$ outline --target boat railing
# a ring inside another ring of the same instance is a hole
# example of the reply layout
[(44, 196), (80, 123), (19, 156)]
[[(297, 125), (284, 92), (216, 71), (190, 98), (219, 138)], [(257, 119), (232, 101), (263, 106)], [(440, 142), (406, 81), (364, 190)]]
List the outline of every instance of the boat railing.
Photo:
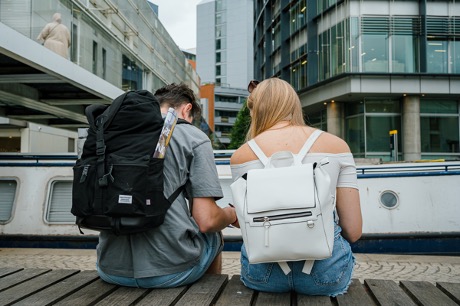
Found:
[(455, 175), (460, 175), (460, 161), (434, 161), (430, 162), (392, 163), (375, 165), (361, 166), (357, 166), (357, 172), (358, 178), (372, 178), (395, 177), (425, 176)]
[[(357, 165), (357, 172), (358, 178), (402, 177), (417, 176), (460, 175), (460, 161), (434, 161), (422, 162), (417, 162), (383, 163), (375, 165)], [(46, 154), (20, 153), (0, 153), (0, 166), (21, 167), (44, 167), (48, 166), (55, 167), (60, 167), (73, 166), (78, 156), (74, 153)], [(230, 158), (235, 150), (214, 150), (215, 161), (216, 165), (230, 165)]]

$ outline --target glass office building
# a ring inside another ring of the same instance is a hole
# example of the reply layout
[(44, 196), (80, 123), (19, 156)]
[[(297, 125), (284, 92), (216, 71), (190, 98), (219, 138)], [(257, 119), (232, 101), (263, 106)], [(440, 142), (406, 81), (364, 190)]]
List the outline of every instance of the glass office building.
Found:
[[(77, 128), (88, 126), (84, 111), (87, 105), (99, 103), (107, 104), (125, 91), (145, 89), (153, 92), (165, 84), (185, 82), (198, 96), (200, 83), (198, 75), (159, 20), (147, 0), (0, 0), (0, 151), (41, 152), (45, 151), (74, 152)], [(51, 22), (55, 13), (62, 15), (62, 23), (69, 29), (71, 41), (67, 56), (61, 56), (36, 39), (46, 24)]]
[(226, 149), (231, 141), (231, 130), (236, 120), (237, 115), (247, 97), (247, 85), (253, 77), (253, 47), (252, 43), (253, 15), (253, 0), (203, 0), (197, 6), (197, 71), (204, 86), (212, 84), (213, 91), (209, 86), (201, 92), (201, 98), (208, 99), (206, 104), (208, 116), (207, 121), (217, 137), (220, 149)]
[(254, 59), (255, 57), (255, 78), (279, 77), (289, 82), (299, 92), (307, 123), (337, 135), (347, 141), (356, 158), (379, 158), (385, 161), (397, 158), (390, 148), (390, 132), (396, 133), (399, 160), (439, 159), (459, 159), (460, 44), (460, 3), (456, 1), (410, 1), (296, 0), (255, 0)]

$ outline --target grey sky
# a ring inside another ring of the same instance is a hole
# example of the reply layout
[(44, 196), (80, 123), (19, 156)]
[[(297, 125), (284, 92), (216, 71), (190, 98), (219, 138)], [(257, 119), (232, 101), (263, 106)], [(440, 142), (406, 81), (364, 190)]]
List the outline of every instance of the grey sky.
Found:
[(182, 49), (196, 48), (196, 5), (203, 0), (148, 0), (151, 2), (159, 6), (159, 18), (161, 22), (178, 46)]

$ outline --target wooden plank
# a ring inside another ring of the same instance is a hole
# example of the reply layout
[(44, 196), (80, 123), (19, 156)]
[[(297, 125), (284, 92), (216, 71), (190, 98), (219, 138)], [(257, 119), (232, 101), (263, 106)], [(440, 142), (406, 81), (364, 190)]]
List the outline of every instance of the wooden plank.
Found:
[(453, 300), (460, 305), (460, 283), (451, 283), (443, 282), (439, 282), (435, 285)]
[(38, 291), (42, 290), (47, 287), (59, 281), (79, 272), (78, 270), (54, 270), (36, 277), (20, 284), (5, 290), (1, 293), (0, 300), (0, 305), (8, 304), (19, 301)]
[(55, 306), (66, 306), (70, 305), (75, 306), (92, 305), (97, 302), (101, 300), (106, 296), (107, 296), (116, 289), (117, 289), (117, 285), (110, 284), (100, 279), (95, 281), (82, 288), (76, 292), (55, 304)]
[(248, 288), (244, 285), (240, 279), (240, 275), (233, 275), (225, 287), (222, 293), (216, 303), (216, 306), (222, 306), (229, 305), (236, 306), (251, 305), (252, 301), (254, 300), (255, 294), (254, 290)]
[(2, 291), (17, 285), (32, 278), (50, 271), (49, 269), (26, 269), (16, 272), (17, 273), (7, 275), (1, 278), (0, 287), (0, 291)]
[(282, 306), (286, 305), (287, 306), (291, 305), (291, 293), (277, 293), (259, 292), (256, 298), (255, 302), (255, 306)]
[(334, 305), (334, 304), (330, 297), (326, 296), (308, 296), (300, 294), (297, 294), (297, 306), (329, 306)]
[(0, 278), (8, 275), (12, 274), (21, 270), (24, 270), (21, 268), (16, 268), (4, 267), (0, 267)]
[(366, 279), (365, 282), (371, 292), (380, 305), (384, 306), (387, 305), (402, 305), (407, 306), (412, 305), (416, 305), (413, 301), (396, 282), (390, 280), (386, 280)]
[(214, 304), (218, 296), (227, 282), (228, 280), (228, 275), (222, 274), (205, 274), (198, 282), (194, 283), (178, 302), (176, 305), (179, 306), (190, 306), (194, 305), (201, 306), (210, 305)]
[(147, 294), (140, 302), (135, 305), (137, 306), (162, 306), (173, 305), (181, 298), (188, 288), (186, 285), (181, 287), (166, 289), (154, 289)]
[(96, 271), (83, 271), (70, 277), (60, 281), (52, 286), (46, 288), (26, 298), (15, 304), (16, 306), (25, 305), (48, 305), (56, 302), (71, 294), (72, 293), (97, 279), (98, 276)]
[(95, 305), (101, 306), (103, 305), (107, 305), (111, 306), (116, 305), (131, 305), (133, 304), (147, 294), (148, 289), (140, 288), (124, 287), (120, 287), (113, 292)]
[(376, 305), (375, 303), (369, 295), (367, 288), (362, 285), (358, 279), (353, 279), (350, 285), (346, 294), (337, 296), (336, 299), (338, 305), (343, 306), (368, 305)]
[(432, 284), (426, 281), (400, 281), (401, 285), (405, 288), (410, 296), (417, 301), (418, 305), (433, 305), (454, 306), (459, 305), (451, 299), (439, 289)]

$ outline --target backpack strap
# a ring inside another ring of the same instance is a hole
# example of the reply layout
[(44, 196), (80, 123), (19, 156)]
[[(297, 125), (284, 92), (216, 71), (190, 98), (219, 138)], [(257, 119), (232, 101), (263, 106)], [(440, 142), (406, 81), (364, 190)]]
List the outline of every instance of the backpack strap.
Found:
[[(311, 148), (314, 143), (323, 131), (318, 129), (316, 129), (310, 136), (305, 143), (297, 155), (297, 160), (302, 161)], [(257, 144), (254, 139), (251, 139), (248, 143), (249, 147), (251, 148), (254, 153), (264, 165), (265, 166), (268, 164), (269, 160), (268, 158), (263, 152)]]
[(307, 154), (311, 148), (314, 143), (323, 131), (318, 129), (316, 129), (309, 137), (297, 155), (297, 160), (301, 162)]
[(112, 121), (122, 104), (126, 97), (130, 92), (126, 92), (115, 99), (110, 106), (106, 108), (102, 114), (98, 116), (94, 122), (96, 129), (96, 154), (98, 157), (97, 161), (97, 165), (98, 183), (100, 187), (104, 187), (108, 185), (108, 178), (113, 178), (111, 174), (112, 169), (109, 170), (109, 173), (106, 173), (105, 164), (105, 155), (106, 147), (104, 139), (104, 130)]
[(265, 166), (268, 164), (269, 160), (257, 144), (254, 139), (252, 139), (248, 141), (249, 148), (250, 147), (254, 153), (263, 164)]

